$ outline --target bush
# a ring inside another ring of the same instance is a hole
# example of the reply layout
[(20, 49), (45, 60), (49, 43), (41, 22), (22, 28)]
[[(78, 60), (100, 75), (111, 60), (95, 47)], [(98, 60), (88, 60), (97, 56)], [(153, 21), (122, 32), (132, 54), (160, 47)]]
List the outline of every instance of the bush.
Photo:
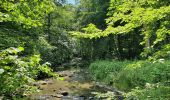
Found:
[(90, 65), (89, 69), (93, 80), (94, 79), (96, 81), (100, 81), (104, 82), (108, 84), (113, 83), (113, 82), (119, 73), (125, 66), (126, 65), (130, 63), (130, 61), (126, 61), (122, 62), (121, 61), (117, 61), (113, 60), (115, 61), (95, 61), (94, 63), (90, 64)]
[(34, 82), (34, 80), (37, 76), (38, 72), (41, 71), (49, 74), (50, 75), (55, 75), (50, 71), (52, 70), (48, 68), (47, 63), (42, 65), (39, 64), (40, 60), (41, 60), (39, 55), (34, 55), (30, 57), (19, 57), (18, 54), (19, 53), (25, 49), (21, 47), (18, 48), (11, 48), (4, 50), (0, 52), (0, 84), (0, 95), (2, 95), (6, 97), (14, 97), (18, 95), (22, 95), (27, 94), (31, 91), (36, 90), (36, 88), (30, 85)]
[(140, 87), (144, 87), (146, 83), (155, 83), (168, 81), (169, 78), (170, 80), (170, 62), (168, 61), (163, 62), (165, 63), (161, 63), (159, 62), (153, 63), (146, 61), (137, 61), (139, 62), (134, 62), (130, 64), (125, 67), (124, 68), (119, 74), (117, 77), (116, 84), (117, 87), (123, 90), (128, 90), (138, 86)]
[(170, 61), (156, 62), (152, 63), (147, 61), (132, 61), (134, 62), (126, 61), (96, 61), (90, 65), (90, 70), (92, 78), (96, 81), (98, 81), (106, 83), (112, 82), (112, 85), (122, 91), (126, 91), (125, 96), (127, 99), (127, 100), (132, 99), (132, 100), (136, 98), (140, 100), (141, 99), (142, 100), (148, 98), (162, 98), (166, 100), (166, 98), (170, 97), (169, 93), (170, 89), (169, 78), (170, 80)]
[(133, 89), (129, 92), (124, 94), (125, 100), (135, 100), (133, 99), (140, 100), (169, 100), (170, 96), (170, 87), (165, 85), (165, 84), (160, 83), (158, 84), (151, 84), (147, 83), (145, 86), (145, 88), (137, 88)]

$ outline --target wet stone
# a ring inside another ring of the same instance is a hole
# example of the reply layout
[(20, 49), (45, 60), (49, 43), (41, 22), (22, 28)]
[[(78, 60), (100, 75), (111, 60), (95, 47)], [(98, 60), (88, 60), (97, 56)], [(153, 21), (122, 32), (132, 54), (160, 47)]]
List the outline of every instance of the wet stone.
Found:
[(72, 100), (85, 100), (85, 98), (83, 97), (77, 96), (79, 97), (73, 97)]
[(49, 83), (45, 81), (43, 81), (38, 82), (42, 85), (47, 85)]
[(42, 96), (38, 96), (37, 95), (36, 100), (50, 100), (48, 99), (52, 96), (46, 95), (40, 95)]
[(73, 100), (73, 97), (69, 96), (64, 96), (63, 95), (62, 100)]
[(85, 97), (86, 96), (82, 95), (78, 97), (81, 99), (85, 99)]
[(39, 86), (39, 83), (38, 82), (34, 82), (33, 85), (34, 86)]
[(56, 92), (58, 90), (54, 89), (53, 91)]
[(43, 88), (39, 86), (38, 87), (39, 90), (43, 90)]
[(61, 91), (61, 94), (64, 96), (68, 96), (69, 93), (66, 91)]
[(73, 77), (73, 75), (69, 75), (68, 77)]
[(60, 94), (55, 94), (50, 96), (57, 98), (62, 98), (64, 96)]
[(94, 100), (94, 98), (93, 97), (89, 97), (88, 100)]

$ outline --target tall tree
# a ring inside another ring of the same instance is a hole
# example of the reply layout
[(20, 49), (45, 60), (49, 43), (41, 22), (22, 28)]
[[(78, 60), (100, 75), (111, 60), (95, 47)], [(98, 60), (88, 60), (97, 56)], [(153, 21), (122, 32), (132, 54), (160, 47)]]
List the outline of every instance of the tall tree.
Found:
[[(105, 37), (110, 35), (111, 34), (120, 36), (127, 37), (127, 40), (121, 41), (125, 43), (130, 40), (129, 39), (134, 41), (135, 42), (145, 45), (144, 52), (141, 54), (146, 57), (152, 56), (151, 55), (156, 57), (157, 58), (165, 56), (168, 56), (169, 42), (169, 20), (170, 8), (169, 4), (170, 2), (166, 0), (139, 0), (135, 1), (129, 0), (111, 0), (108, 15), (111, 17), (107, 18), (106, 22), (108, 26), (107, 27), (104, 31), (95, 32), (87, 34), (88, 33), (79, 35), (80, 37), (93, 38)], [(131, 34), (136, 37), (136, 35), (138, 40), (131, 39), (129, 38), (132, 38), (127, 36)], [(77, 34), (76, 32), (72, 34), (75, 35), (81, 34), (78, 32)], [(141, 37), (143, 38), (142, 41), (139, 41)], [(126, 50), (125, 48), (121, 48), (122, 50)]]
[(51, 64), (55, 66), (58, 65), (62, 64), (62, 63), (66, 62), (68, 63), (72, 56), (72, 45), (71, 40), (69, 36), (68, 31), (74, 30), (74, 24), (73, 26), (74, 18), (74, 14), (73, 14), (75, 10), (74, 6), (70, 4), (59, 2), (55, 2), (55, 8), (53, 12), (49, 13), (46, 17), (45, 23), (43, 27), (45, 36), (48, 41), (48, 42), (52, 47), (48, 49), (43, 49), (43, 47), (40, 51), (42, 54), (45, 62), (47, 61), (51, 63)]
[(111, 0), (80, 0), (78, 5), (76, 14), (77, 18), (77, 23), (79, 27), (79, 25), (82, 26), (78, 28), (84, 27), (88, 24), (93, 23), (96, 25), (97, 25), (98, 28), (103, 29), (106, 27), (105, 20), (107, 18), (106, 13), (107, 15), (107, 10), (109, 6), (109, 1)]
[[(78, 31), (81, 31), (81, 28), (86, 26), (87, 25), (91, 23), (95, 24), (97, 28), (98, 28), (101, 30), (105, 29), (107, 25), (106, 26), (105, 19), (107, 18), (107, 14), (110, 0), (80, 0), (79, 3), (78, 7), (77, 7), (75, 19), (76, 19), (76, 26)], [(79, 52), (82, 58), (91, 60), (96, 59), (103, 59), (113, 57), (113, 48), (112, 48), (114, 44), (113, 45), (110, 41), (114, 40), (112, 36), (109, 37), (106, 37), (102, 38), (87, 40), (89, 39), (80, 39), (80, 48), (81, 48)], [(92, 28), (92, 29), (95, 33), (96, 30)], [(83, 30), (84, 31), (87, 29)], [(99, 47), (100, 44), (100, 49)]]

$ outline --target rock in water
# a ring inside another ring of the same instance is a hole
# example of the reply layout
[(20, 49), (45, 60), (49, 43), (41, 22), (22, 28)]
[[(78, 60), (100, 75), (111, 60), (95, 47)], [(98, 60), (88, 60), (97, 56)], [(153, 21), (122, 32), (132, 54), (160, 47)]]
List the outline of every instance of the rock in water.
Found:
[(66, 91), (61, 91), (61, 94), (64, 96), (68, 96), (69, 93)]
[(56, 95), (52, 95), (52, 97), (61, 98), (64, 96), (60, 94), (54, 94)]

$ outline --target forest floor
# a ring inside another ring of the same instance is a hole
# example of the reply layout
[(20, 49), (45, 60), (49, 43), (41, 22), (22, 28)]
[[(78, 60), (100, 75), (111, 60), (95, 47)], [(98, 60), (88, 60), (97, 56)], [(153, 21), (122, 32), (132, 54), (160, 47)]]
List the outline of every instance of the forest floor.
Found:
[(87, 70), (83, 69), (68, 69), (70, 70), (66, 70), (57, 72), (61, 77), (64, 77), (64, 80), (60, 80), (51, 78), (42, 80), (35, 83), (39, 88), (41, 91), (37, 93), (30, 95), (30, 98), (36, 100), (95, 100), (95, 94), (92, 93), (94, 92), (105, 93), (108, 91), (114, 92), (115, 91), (110, 88), (100, 85), (95, 82), (91, 81), (89, 78), (89, 74)]

